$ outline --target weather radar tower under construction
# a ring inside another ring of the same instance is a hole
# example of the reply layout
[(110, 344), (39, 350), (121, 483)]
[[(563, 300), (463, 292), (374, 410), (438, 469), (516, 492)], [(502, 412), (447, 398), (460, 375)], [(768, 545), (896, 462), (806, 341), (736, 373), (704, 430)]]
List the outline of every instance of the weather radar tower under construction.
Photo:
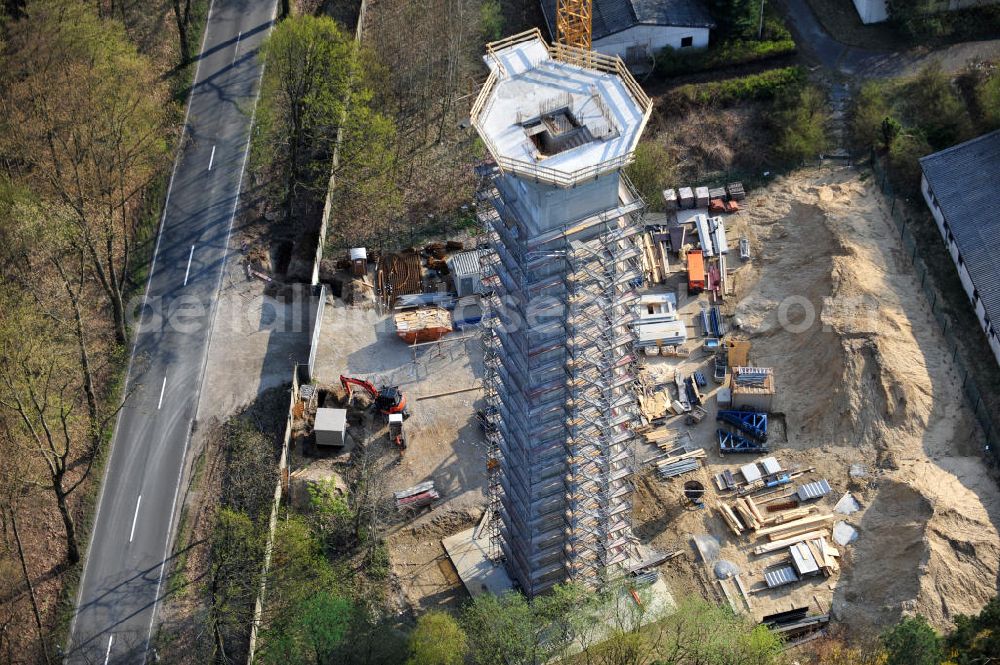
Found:
[(487, 45), (486, 60), (491, 72), (472, 109), (471, 119), (493, 160), (480, 168), (479, 215), (484, 227), (483, 280), (487, 289), (485, 345), (489, 488), (493, 553), (530, 597), (569, 579), (593, 588), (621, 574), (637, 553), (631, 526), (631, 476), (634, 472), (633, 423), (639, 421), (633, 389), (635, 363), (632, 326), (641, 274), (636, 238), (644, 204), (624, 174), (650, 113), (652, 104), (620, 60), (566, 44), (548, 44), (536, 29)]

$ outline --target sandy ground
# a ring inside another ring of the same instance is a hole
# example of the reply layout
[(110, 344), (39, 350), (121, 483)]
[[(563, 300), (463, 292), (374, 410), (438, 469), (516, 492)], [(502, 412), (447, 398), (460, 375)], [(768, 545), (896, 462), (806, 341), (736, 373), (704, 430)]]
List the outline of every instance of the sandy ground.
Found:
[[(878, 195), (852, 169), (806, 170), (779, 180), (752, 198), (734, 225), (751, 238), (752, 262), (735, 270), (736, 296), (725, 303), (741, 329), (735, 335), (752, 340), (751, 361), (774, 369), (779, 391), (773, 408), (785, 428), (771, 448), (785, 468), (817, 467), (801, 481), (828, 479), (834, 489), (823, 507), (828, 508), (846, 491), (851, 490), (864, 508), (846, 520), (859, 530), (858, 540), (842, 549), (842, 574), (755, 596), (755, 615), (806, 605), (832, 613), (852, 631), (864, 632), (896, 620), (903, 613), (919, 612), (944, 629), (957, 613), (975, 613), (997, 592), (1000, 540), (995, 525), (1000, 514), (1000, 492), (978, 457), (982, 437), (964, 401), (952, 362)], [(711, 533), (723, 542), (723, 556), (739, 564), (750, 579), (757, 582), (769, 558), (747, 557), (748, 543), (738, 542), (712, 510), (685, 510), (678, 485), (645, 478), (638, 483), (636, 525), (639, 536), (662, 548), (688, 547), (693, 533)], [(707, 589), (712, 582), (693, 555), (670, 566), (665, 574), (678, 591)], [(710, 451), (703, 479), (749, 460), (739, 458), (722, 461), (714, 450), (714, 423), (704, 422), (690, 432), (695, 443)], [(854, 479), (847, 474), (851, 464), (863, 464), (868, 476)], [(708, 361), (695, 353), (685, 365)], [(649, 365), (673, 365), (664, 358)]]
[[(396, 336), (391, 320), (366, 307), (348, 307), (332, 296), (326, 310), (315, 370), (319, 383), (338, 384), (340, 374), (366, 378), (376, 385), (397, 384), (407, 397), (412, 416), (405, 423), (409, 446), (401, 461), (392, 468), (385, 489), (389, 493), (432, 479), (443, 498), (431, 510), (391, 525), (388, 534), (395, 603), (400, 612), (462, 603), (465, 593), (439, 540), (477, 522), (484, 505), (486, 445), (474, 414), (482, 392), (475, 390), (427, 399), (418, 398), (479, 385), (482, 377), (482, 352), (477, 333), (465, 338), (458, 332), (445, 337), (439, 345), (424, 346), (415, 351)], [(322, 462), (299, 458), (295, 462), (318, 465)]]

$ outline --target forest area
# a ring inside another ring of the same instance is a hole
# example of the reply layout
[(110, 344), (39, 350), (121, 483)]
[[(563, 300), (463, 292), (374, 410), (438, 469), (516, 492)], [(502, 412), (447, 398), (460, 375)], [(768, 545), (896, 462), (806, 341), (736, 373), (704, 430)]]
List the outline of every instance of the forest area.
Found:
[(67, 631), (103, 466), (116, 416), (129, 397), (122, 383), (129, 360), (127, 345), (138, 310), (174, 152), (179, 142), (183, 105), (193, 73), (192, 52), (200, 38), (207, 3), (202, 0), (73, 2), (69, 0), (6, 0), (0, 7), (0, 308), (0, 457), (0, 660), (9, 663), (54, 663)]

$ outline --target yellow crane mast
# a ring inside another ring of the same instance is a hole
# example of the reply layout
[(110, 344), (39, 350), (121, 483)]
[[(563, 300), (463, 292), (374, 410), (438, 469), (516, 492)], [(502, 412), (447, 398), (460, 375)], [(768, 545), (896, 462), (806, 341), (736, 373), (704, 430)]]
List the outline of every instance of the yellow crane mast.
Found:
[(556, 23), (557, 33), (556, 38), (559, 43), (588, 50), (592, 49), (592, 0), (557, 0), (557, 8)]

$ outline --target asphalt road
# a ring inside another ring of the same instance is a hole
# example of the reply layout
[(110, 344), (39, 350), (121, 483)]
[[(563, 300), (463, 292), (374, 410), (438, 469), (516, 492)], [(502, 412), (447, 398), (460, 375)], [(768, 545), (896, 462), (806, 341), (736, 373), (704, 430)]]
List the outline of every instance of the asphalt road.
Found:
[(167, 585), (164, 577), (185, 457), (203, 380), (214, 311), (239, 194), (261, 70), (257, 50), (273, 23), (277, 0), (213, 0), (185, 126), (187, 138), (175, 164), (129, 370), (128, 384), (131, 394), (117, 422), (65, 657), (67, 663), (142, 663), (148, 660), (155, 615)]

